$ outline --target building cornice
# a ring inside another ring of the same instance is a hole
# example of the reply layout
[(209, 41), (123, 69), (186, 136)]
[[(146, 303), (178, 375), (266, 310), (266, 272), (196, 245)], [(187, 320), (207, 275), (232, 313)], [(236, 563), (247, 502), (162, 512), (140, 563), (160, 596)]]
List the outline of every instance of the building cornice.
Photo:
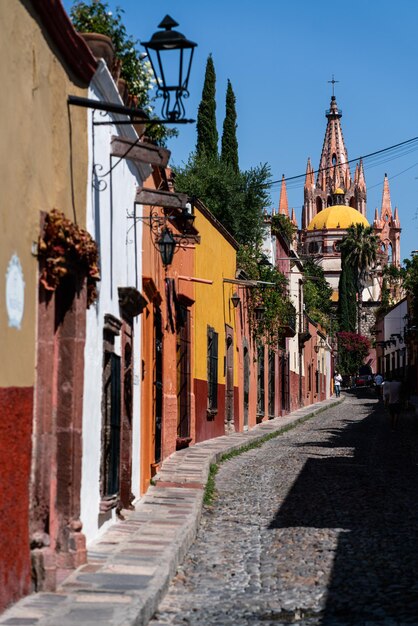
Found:
[(79, 81), (80, 81), (86, 86), (89, 84), (97, 68), (97, 61), (84, 41), (78, 34), (74, 28), (71, 21), (62, 4), (61, 0), (28, 0), (27, 6), (32, 6), (38, 16), (43, 27), (62, 57), (63, 61)]

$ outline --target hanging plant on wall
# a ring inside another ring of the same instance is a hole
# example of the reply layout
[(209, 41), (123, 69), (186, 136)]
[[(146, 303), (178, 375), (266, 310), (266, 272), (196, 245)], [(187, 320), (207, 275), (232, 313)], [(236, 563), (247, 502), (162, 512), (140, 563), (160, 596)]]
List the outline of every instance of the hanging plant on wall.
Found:
[(64, 277), (71, 274), (76, 274), (86, 277), (87, 283), (87, 306), (89, 307), (97, 298), (96, 282), (100, 280), (99, 263), (99, 257), (97, 245), (89, 233), (70, 220), (60, 211), (53, 209), (47, 214), (44, 225), (43, 232), (38, 241), (38, 258), (41, 264), (40, 282), (47, 291), (55, 291)]

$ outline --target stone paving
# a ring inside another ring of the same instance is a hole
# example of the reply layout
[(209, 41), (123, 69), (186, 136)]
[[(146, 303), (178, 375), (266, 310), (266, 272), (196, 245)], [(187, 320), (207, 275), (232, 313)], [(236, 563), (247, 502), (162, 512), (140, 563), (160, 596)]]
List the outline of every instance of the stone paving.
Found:
[(396, 432), (390, 430), (388, 417), (371, 390), (347, 393), (345, 402), (328, 410), (263, 445), (221, 464), (216, 481), (218, 495), (212, 507), (204, 510), (197, 537), (149, 626), (185, 625), (262, 626), (295, 623), (301, 626), (401, 626), (418, 622), (418, 414), (404, 413)]
[(164, 461), (160, 473), (155, 477), (156, 485), (151, 487), (132, 512), (125, 512), (127, 519), (114, 525), (89, 547), (88, 564), (75, 571), (55, 593), (43, 593), (33, 594), (19, 601), (0, 616), (0, 625), (17, 626), (31, 625), (44, 626), (145, 626), (156, 610), (180, 564), (194, 540), (201, 516), (204, 486), (207, 480), (210, 464), (216, 462), (224, 453), (235, 450), (272, 432), (279, 431), (335, 404), (335, 398), (299, 410), (287, 416), (261, 423), (250, 431), (216, 438), (177, 452)]

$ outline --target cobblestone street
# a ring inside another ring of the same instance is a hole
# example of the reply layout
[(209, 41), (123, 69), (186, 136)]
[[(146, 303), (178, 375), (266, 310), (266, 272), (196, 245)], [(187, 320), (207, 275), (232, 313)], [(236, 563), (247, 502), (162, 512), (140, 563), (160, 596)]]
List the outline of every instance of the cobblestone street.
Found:
[(197, 538), (150, 625), (155, 626), (170, 624), (242, 626), (289, 624), (339, 626), (351, 624), (357, 626), (418, 624), (418, 415), (403, 414), (397, 432), (391, 432), (387, 416), (370, 389), (357, 394), (348, 393), (344, 403), (329, 409), (263, 445), (221, 464), (216, 481), (218, 496), (212, 507), (205, 509)]

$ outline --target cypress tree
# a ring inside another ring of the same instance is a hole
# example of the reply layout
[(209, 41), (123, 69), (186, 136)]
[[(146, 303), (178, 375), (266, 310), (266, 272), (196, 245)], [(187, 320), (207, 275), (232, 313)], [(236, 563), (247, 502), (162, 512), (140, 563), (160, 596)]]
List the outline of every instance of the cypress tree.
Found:
[(339, 285), (338, 318), (340, 331), (354, 332), (356, 331), (357, 309), (356, 297), (357, 293), (356, 286), (356, 271), (352, 264), (347, 259), (343, 251), (341, 259), (342, 269), (340, 276)]
[(226, 110), (223, 128), (221, 152), (221, 161), (225, 164), (231, 166), (236, 173), (239, 173), (238, 154), (238, 144), (236, 134), (237, 123), (236, 122), (237, 117), (235, 104), (236, 100), (230, 80), (228, 80), (226, 95)]
[(202, 97), (198, 110), (197, 121), (197, 139), (196, 150), (197, 156), (205, 155), (210, 158), (218, 156), (218, 134), (216, 124), (216, 103), (215, 99), (216, 87), (216, 75), (213, 60), (210, 54), (207, 61)]

